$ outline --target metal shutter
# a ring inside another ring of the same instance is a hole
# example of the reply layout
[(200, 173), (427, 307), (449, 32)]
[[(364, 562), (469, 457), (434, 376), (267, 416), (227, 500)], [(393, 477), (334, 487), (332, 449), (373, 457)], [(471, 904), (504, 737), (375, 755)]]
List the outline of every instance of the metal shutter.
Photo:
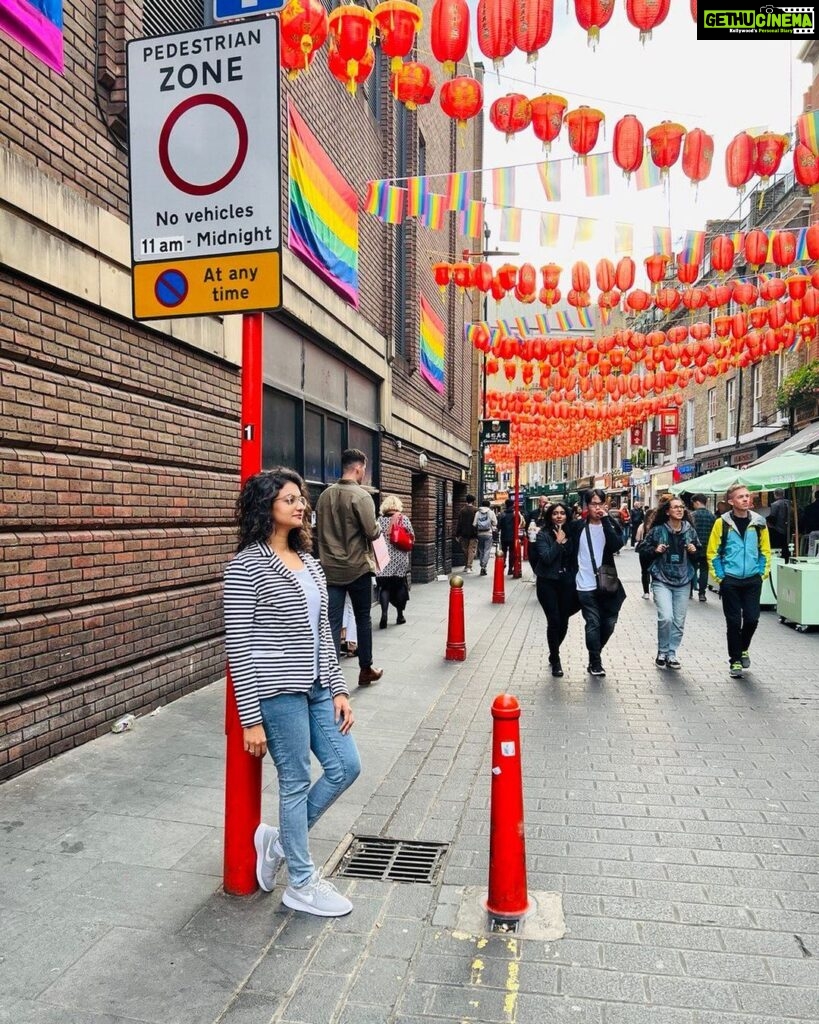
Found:
[(143, 11), (143, 30), (146, 37), (166, 35), (205, 27), (204, 5), (208, 0), (144, 0)]

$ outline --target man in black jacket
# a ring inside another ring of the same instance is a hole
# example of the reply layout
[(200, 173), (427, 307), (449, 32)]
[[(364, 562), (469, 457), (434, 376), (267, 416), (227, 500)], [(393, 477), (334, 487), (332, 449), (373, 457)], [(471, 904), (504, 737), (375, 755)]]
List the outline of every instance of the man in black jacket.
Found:
[(602, 664), (602, 651), (613, 633), (625, 595), (622, 584), (618, 582), (616, 593), (606, 593), (600, 589), (597, 570), (602, 566), (614, 567), (614, 555), (624, 544), (619, 527), (608, 514), (607, 497), (603, 489), (591, 489), (584, 493), (584, 503), (587, 514), (586, 519), (571, 524), (577, 562), (576, 583), (580, 608), (585, 621), (585, 637), (589, 660), (587, 670), (593, 676), (604, 677), (606, 674)]
[(474, 494), (467, 494), (466, 503), (459, 513), (455, 531), (456, 539), (463, 550), (465, 558), (465, 573), (470, 575), (473, 571), (472, 566), (477, 548), (477, 529), (474, 522), (477, 511)]

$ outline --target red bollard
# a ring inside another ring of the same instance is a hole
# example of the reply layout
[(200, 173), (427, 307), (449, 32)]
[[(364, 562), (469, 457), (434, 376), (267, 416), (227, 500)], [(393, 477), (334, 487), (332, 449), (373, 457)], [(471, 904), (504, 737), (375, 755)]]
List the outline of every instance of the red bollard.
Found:
[(524, 533), (521, 539), (521, 561), (524, 562), (528, 561), (529, 543), (528, 534)]
[(450, 587), (447, 642), (445, 660), (463, 661), (466, 657), (463, 581), (462, 577), (456, 575), (450, 578)]
[(522, 575), (522, 565), (521, 558), (523, 541), (521, 537), (516, 535), (514, 546), (513, 572), (512, 574), (514, 579), (520, 579)]
[(502, 694), (495, 698), (491, 711), (493, 718), (490, 842), (488, 895), (485, 908), (495, 918), (520, 919), (529, 909), (526, 870), (520, 739), (519, 731), (520, 705), (514, 696)]
[(505, 585), (504, 581), (505, 563), (505, 558), (501, 549), (497, 547), (495, 556), (493, 590), (492, 603), (501, 604), (505, 603)]

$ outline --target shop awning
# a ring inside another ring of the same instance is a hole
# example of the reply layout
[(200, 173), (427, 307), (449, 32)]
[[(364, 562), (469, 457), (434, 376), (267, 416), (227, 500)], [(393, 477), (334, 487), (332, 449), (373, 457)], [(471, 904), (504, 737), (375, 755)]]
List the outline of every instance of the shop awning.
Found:
[(764, 463), (771, 459), (792, 451), (808, 453), (819, 447), (819, 420), (799, 431), (763, 455), (752, 464), (756, 466)]

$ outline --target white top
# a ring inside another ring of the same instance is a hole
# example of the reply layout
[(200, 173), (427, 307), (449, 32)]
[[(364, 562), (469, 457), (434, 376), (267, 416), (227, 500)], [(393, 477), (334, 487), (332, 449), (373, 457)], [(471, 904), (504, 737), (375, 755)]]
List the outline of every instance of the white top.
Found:
[(589, 551), (588, 540), (590, 534), (595, 562), (599, 569), (602, 562), (605, 545), (605, 534), (602, 524), (596, 524), (588, 523), (589, 531), (584, 527), (580, 533), (578, 545), (578, 571), (576, 579), (576, 587), (578, 591), (584, 592), (595, 591), (597, 587), (597, 581), (593, 570)]
[(317, 679), (319, 670), (319, 638), (321, 603), (321, 597), (318, 587), (308, 571), (304, 568), (294, 573), (296, 579), (304, 591), (306, 599), (310, 624), (313, 636), (314, 650), (314, 668)]

